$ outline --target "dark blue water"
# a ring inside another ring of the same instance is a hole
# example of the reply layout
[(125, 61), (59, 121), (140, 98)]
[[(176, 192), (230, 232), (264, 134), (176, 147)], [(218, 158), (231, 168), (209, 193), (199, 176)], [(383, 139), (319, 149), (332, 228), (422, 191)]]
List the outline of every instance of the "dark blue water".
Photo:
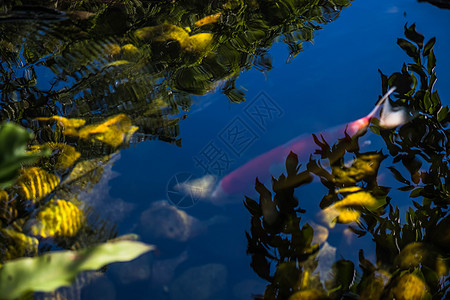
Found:
[[(234, 202), (220, 207), (202, 200), (183, 210), (202, 223), (201, 229), (185, 239), (163, 237), (154, 241), (148, 231), (153, 230), (140, 222), (141, 214), (157, 201), (167, 200), (171, 177), (181, 173), (201, 177), (205, 171), (195, 163), (212, 144), (218, 152), (227, 154), (231, 161), (221, 172), (227, 173), (258, 155), (302, 134), (318, 132), (362, 117), (372, 109), (382, 89), (378, 68), (387, 75), (399, 70), (408, 57), (396, 44), (396, 39), (402, 36), (405, 24), (416, 24), (417, 30), (429, 38), (436, 36), (437, 41), (434, 50), (438, 61), (436, 86), (444, 105), (450, 103), (450, 58), (448, 54), (450, 50), (450, 11), (437, 8), (429, 4), (412, 1), (355, 1), (343, 11), (338, 19), (316, 32), (313, 43), (304, 43), (304, 50), (287, 65), (288, 52), (284, 43), (276, 43), (269, 51), (274, 69), (265, 73), (252, 69), (240, 75), (236, 85), (247, 91), (247, 101), (239, 104), (230, 103), (220, 91), (196, 97), (188, 118), (180, 122), (182, 146), (156, 141), (143, 142), (121, 152), (121, 156), (111, 169), (119, 175), (108, 182), (110, 189), (108, 198), (114, 200), (102, 202), (111, 218), (119, 220), (119, 233), (137, 232), (146, 243), (157, 243), (158, 252), (146, 255), (138, 260), (130, 270), (124, 263), (111, 266), (103, 279), (95, 282), (83, 290), (83, 299), (176, 299), (181, 295), (186, 299), (250, 299), (252, 294), (262, 294), (266, 283), (249, 268), (250, 258), (246, 254), (247, 243), (244, 232), (249, 230), (249, 215), (242, 203), (243, 197)], [(327, 243), (337, 248), (335, 258), (357, 259), (357, 249), (364, 248), (368, 257), (374, 259), (374, 251), (371, 247), (369, 238), (345, 240), (344, 226), (332, 230)], [(221, 139), (222, 130), (242, 120), (253, 134), (250, 141), (235, 153)], [(277, 112), (265, 118), (262, 127), (245, 113), (248, 108), (261, 101), (263, 97), (276, 104)], [(324, 192), (319, 183), (297, 191), (305, 209), (314, 212)], [(218, 274), (216, 279), (201, 267), (210, 264), (210, 271)], [(379, 149), (375, 140), (373, 150)], [(304, 219), (316, 218), (313, 214)], [(201, 278), (202, 274), (210, 279)], [(173, 226), (182, 226), (179, 222)]]

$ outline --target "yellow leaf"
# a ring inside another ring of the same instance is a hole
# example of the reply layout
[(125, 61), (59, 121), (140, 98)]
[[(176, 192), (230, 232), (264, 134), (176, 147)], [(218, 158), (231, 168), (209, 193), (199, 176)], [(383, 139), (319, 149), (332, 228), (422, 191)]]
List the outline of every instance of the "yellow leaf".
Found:
[(341, 193), (350, 193), (357, 192), (362, 190), (362, 188), (358, 186), (351, 186), (353, 187), (349, 187), (341, 188), (337, 190), (336, 191), (336, 192)]
[(26, 168), (22, 169), (20, 174), (14, 187), (17, 192), (22, 199), (20, 200), (29, 200), (33, 202), (39, 201), (53, 191), (60, 182), (60, 178), (58, 176), (49, 173), (44, 170), (37, 167), (30, 168)]
[(69, 201), (61, 200), (52, 200), (39, 212), (30, 228), (31, 233), (36, 236), (40, 236), (44, 238), (53, 237), (70, 237), (76, 235), (84, 223), (84, 214), (78, 207)]
[(354, 184), (368, 177), (376, 176), (381, 162), (385, 157), (379, 153), (373, 153), (369, 154), (365, 154), (361, 155), (355, 159), (350, 167), (332, 167), (332, 173), (334, 177), (334, 182), (342, 184)]
[(53, 121), (51, 120), (57, 121), (60, 126), (67, 127), (71, 127), (76, 128), (80, 127), (84, 125), (86, 121), (82, 119), (69, 119), (64, 117), (58, 116), (53, 116), (51, 117), (44, 117), (36, 118), (36, 120), (41, 121)]
[(132, 44), (127, 44), (121, 47), (121, 53), (124, 59), (128, 60), (132, 60), (137, 58), (140, 54), (140, 52), (138, 48)]
[(185, 47), (189, 38), (189, 35), (187, 31), (177, 26), (169, 24), (163, 24), (159, 25), (150, 27), (146, 27), (139, 29), (134, 32), (135, 37), (144, 42), (164, 42), (168, 40), (177, 40), (180, 44), (181, 48)]
[(213, 39), (213, 34), (209, 33), (201, 33), (194, 35), (189, 38), (188, 43), (184, 49), (184, 50), (192, 52), (198, 52), (196, 53), (206, 54), (211, 47)]
[(131, 121), (128, 116), (123, 114), (119, 114), (110, 118), (104, 122), (100, 124), (89, 125), (84, 127), (79, 130), (79, 137), (85, 139), (95, 139), (103, 142), (113, 147), (117, 147), (121, 145), (124, 141), (129, 139), (134, 132), (139, 128), (135, 126), (132, 126)]
[(119, 66), (129, 64), (131, 63), (127, 60), (118, 60), (107, 64), (106, 67)]
[(321, 212), (322, 218), (325, 222), (327, 222), (330, 228), (334, 227), (336, 222), (344, 224), (357, 221), (361, 214), (360, 208), (364, 208), (373, 211), (381, 207), (386, 203), (385, 198), (374, 198), (371, 193), (364, 191), (359, 187), (349, 187), (347, 188), (343, 188), (338, 190), (340, 193), (358, 191), (347, 195), (341, 200), (326, 208)]
[(194, 23), (195, 26), (199, 27), (215, 23), (219, 20), (222, 14), (223, 13), (219, 12), (218, 13), (211, 15), (210, 15), (199, 20)]
[(50, 149), (55, 152), (51, 154), (51, 158), (57, 158), (54, 166), (57, 170), (64, 170), (72, 166), (75, 162), (81, 155), (74, 147), (63, 143), (54, 143), (50, 142), (45, 144), (32, 146), (31, 149), (33, 151), (40, 151), (45, 148)]
[[(389, 296), (387, 296), (388, 299), (409, 300), (420, 300), (425, 298), (428, 292), (428, 287), (424, 281), (420, 278), (414, 274), (410, 274), (406, 273), (398, 278), (396, 281), (396, 285), (392, 286), (389, 292)], [(431, 299), (430, 295), (427, 296)]]
[(2, 248), (0, 260), (4, 262), (4, 261), (13, 259), (25, 256), (33, 256), (37, 254), (38, 250), (38, 241), (36, 238), (27, 236), (24, 234), (8, 228), (0, 229), (0, 244)]
[(108, 44), (103, 48), (105, 49), (105, 53), (110, 56), (114, 56), (119, 54), (121, 50), (121, 49), (120, 45), (114, 43), (112, 44)]
[(0, 189), (0, 219), (4, 220), (7, 224), (9, 223), (18, 216), (18, 212), (16, 208), (13, 204), (14, 203), (10, 202), (9, 196), (6, 191)]
[(370, 193), (363, 191), (361, 192), (352, 193), (348, 195), (342, 200), (334, 204), (335, 207), (338, 208), (352, 206), (360, 206), (370, 208), (376, 207), (377, 201)]
[(361, 213), (358, 211), (350, 209), (343, 209), (338, 211), (340, 212), (337, 218), (337, 222), (340, 223), (345, 224), (357, 221), (359, 218)]
[(68, 135), (76, 136), (77, 134), (76, 128), (78, 128), (84, 125), (86, 121), (82, 119), (69, 119), (64, 117), (58, 116), (54, 116), (50, 117), (44, 117), (36, 118), (36, 120), (41, 121), (56, 121), (59, 126), (63, 128), (63, 134)]

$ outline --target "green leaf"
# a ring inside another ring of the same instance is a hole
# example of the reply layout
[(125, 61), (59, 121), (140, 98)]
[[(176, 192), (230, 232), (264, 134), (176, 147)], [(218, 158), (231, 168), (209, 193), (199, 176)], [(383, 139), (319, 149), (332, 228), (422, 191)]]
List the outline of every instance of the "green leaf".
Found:
[(382, 93), (385, 94), (387, 92), (388, 88), (388, 77), (384, 74), (382, 72), (379, 68), (378, 71), (380, 73), (382, 84)]
[(409, 185), (411, 184), (408, 180), (404, 178), (400, 172), (393, 167), (391, 166), (392, 167), (387, 167), (393, 174), (396, 180), (407, 185)]
[(428, 113), (432, 114), (433, 109), (431, 100), (429, 92), (427, 91), (424, 96), (423, 100), (424, 106), (427, 112)]
[(297, 155), (291, 151), (288, 156), (286, 160), (286, 169), (288, 176), (294, 176), (297, 172), (297, 168), (299, 160)]
[(438, 110), (437, 118), (438, 122), (442, 122), (447, 116), (449, 112), (449, 110), (448, 106), (444, 106), (446, 107), (441, 107), (439, 111)]
[(427, 70), (429, 74), (431, 74), (436, 65), (436, 60), (433, 49), (432, 49), (427, 57)]
[(352, 261), (348, 260), (341, 259), (333, 264), (332, 268), (334, 275), (335, 273), (335, 278), (334, 278), (336, 281), (335, 285), (338, 286), (340, 285), (342, 290), (344, 291), (348, 291), (353, 281), (355, 274), (354, 264)]
[(438, 91), (435, 91), (431, 93), (430, 97), (433, 104), (433, 106), (434, 108), (441, 107), (441, 101), (439, 96), (437, 92)]
[(426, 44), (423, 51), (423, 55), (424, 57), (428, 56), (430, 52), (434, 46), (435, 42), (436, 42), (436, 38), (434, 37), (430, 39)]
[(398, 188), (398, 190), (403, 191), (409, 191), (415, 188), (415, 186), (411, 185), (407, 185), (409, 186), (405, 186)]
[(0, 189), (4, 189), (12, 185), (17, 177), (19, 169), (25, 164), (33, 163), (38, 158), (44, 155), (50, 155), (49, 151), (45, 151), (40, 153), (27, 153), (26, 149), (29, 139), (33, 136), (26, 129), (18, 125), (7, 122), (0, 125)]
[(406, 40), (401, 38), (399, 38), (397, 39), (397, 43), (406, 53), (406, 54), (412, 58), (417, 62), (419, 58), (419, 52), (418, 50), (413, 44)]
[(70, 285), (80, 272), (90, 270), (96, 270), (110, 263), (129, 261), (134, 259), (144, 253), (154, 249), (154, 246), (147, 245), (139, 242), (124, 240), (126, 241), (108, 242), (92, 247), (77, 251), (62, 251), (47, 253), (38, 257), (26, 258), (22, 258), (5, 263), (0, 270), (0, 294), (2, 299), (15, 299), (28, 292), (35, 291), (50, 292), (60, 287)]
[(421, 191), (422, 193), (423, 188), (418, 188), (414, 190), (410, 193), (410, 197), (412, 198), (416, 198), (420, 196), (421, 196)]
[(416, 27), (415, 24), (413, 24), (408, 28), (405, 23), (405, 36), (410, 40), (417, 44), (420, 50), (422, 48), (424, 39), (424, 36), (416, 31)]

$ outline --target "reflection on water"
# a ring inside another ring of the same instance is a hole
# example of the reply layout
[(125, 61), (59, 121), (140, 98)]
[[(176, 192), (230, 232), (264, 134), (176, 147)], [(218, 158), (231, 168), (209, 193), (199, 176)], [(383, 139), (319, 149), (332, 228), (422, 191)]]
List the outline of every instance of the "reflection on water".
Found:
[[(396, 130), (382, 129), (380, 121), (370, 129), (384, 139), (390, 155), (384, 155), (380, 152), (360, 152), (358, 135), (352, 137), (347, 135), (333, 144), (315, 138), (320, 159), (310, 158), (305, 170), (320, 178), (321, 183), (328, 191), (320, 203), (320, 215), (328, 228), (335, 228), (336, 224), (349, 224), (348, 229), (354, 234), (361, 237), (367, 234), (371, 236), (376, 248), (373, 263), (365, 257), (363, 249), (359, 249), (359, 261), (362, 272), (356, 270), (353, 262), (343, 258), (323, 268), (327, 261), (334, 261), (336, 249), (328, 244), (314, 243), (315, 230), (307, 222), (300, 226), (302, 216), (309, 219), (302, 207), (305, 202), (301, 193), (297, 196), (294, 191), (311, 182), (305, 176), (294, 180), (302, 170), (296, 154), (292, 153), (286, 158), (286, 172), (272, 182), (272, 192), (257, 181), (255, 189), (259, 194), (259, 200), (246, 199), (245, 204), (252, 217), (250, 231), (247, 235), (248, 243), (248, 253), (252, 255), (252, 267), (259, 276), (269, 282), (264, 293), (264, 299), (338, 299), (357, 294), (363, 299), (442, 299), (449, 293), (445, 281), (449, 273), (449, 264), (444, 262), (448, 254), (447, 249), (436, 237), (448, 239), (448, 228), (437, 235), (436, 226), (442, 228), (447, 224), (449, 152), (448, 131), (444, 132), (449, 120), (448, 108), (441, 105), (437, 92), (432, 90), (436, 76), (433, 50), (434, 38), (424, 44), (424, 38), (413, 26), (405, 27), (405, 35), (410, 41), (399, 39), (397, 43), (416, 63), (404, 65), (402, 73), (395, 73), (388, 77), (382, 74), (383, 90), (395, 84), (399, 85), (398, 101), (420, 112), (415, 119)], [(401, 222), (397, 199), (389, 196), (393, 183), (389, 182), (390, 186), (378, 185), (379, 172), (383, 161), (389, 157), (391, 166), (386, 167), (401, 185), (398, 190), (409, 193), (410, 198), (424, 197), (421, 203), (409, 200), (406, 214), (406, 223)], [(410, 175), (411, 181), (401, 174)], [(433, 138), (433, 143), (423, 141)]]
[[(288, 46), (287, 62), (292, 62), (323, 24), (337, 20), (342, 9), (350, 5), (350, 1), (212, 1), (46, 1), (38, 4), (22, 0), (0, 5), (0, 120), (15, 122), (29, 130), (4, 124), (0, 131), (0, 259), (2, 263), (25, 256), (37, 256), (56, 249), (77, 250), (114, 239), (119, 234), (137, 232), (142, 240), (159, 248), (131, 262), (111, 265), (96, 272), (80, 274), (72, 288), (37, 297), (81, 299), (124, 299), (131, 298), (184, 299), (285, 299), (442, 299), (448, 294), (448, 185), (448, 111), (434, 88), (436, 77), (435, 37), (428, 40), (408, 23), (397, 43), (410, 59), (400, 71), (387, 76), (381, 73), (383, 95), (395, 86), (394, 101), (385, 100), (380, 117), (367, 116), (332, 134), (301, 137), (283, 148), (277, 148), (237, 169), (239, 176), (225, 175), (258, 146), (258, 139), (281, 117), (290, 114), (291, 107), (282, 107), (264, 92), (245, 104), (241, 114), (220, 129), (213, 140), (205, 134), (223, 111), (204, 124), (201, 132), (183, 132), (181, 125), (197, 118), (191, 111), (196, 96), (221, 92), (233, 106), (246, 100), (247, 91), (239, 83), (243, 74), (254, 69), (266, 75), (277, 67), (269, 50), (279, 40)], [(131, 154), (142, 141), (150, 141), (155, 148), (164, 143), (180, 151), (172, 157), (163, 151), (152, 156), (151, 165), (142, 165), (151, 184), (122, 186), (126, 195), (112, 196), (118, 174), (113, 169), (124, 150)], [(221, 178), (218, 189), (209, 174), (204, 181), (182, 170), (186, 143), (192, 135), (202, 142), (193, 158), (196, 166)], [(231, 192), (236, 195), (234, 204), (214, 200), (220, 207), (194, 199)], [(162, 182), (166, 171), (187, 176), (172, 176), (165, 196), (153, 182)], [(368, 137), (379, 142), (364, 150), (362, 140)], [(188, 192), (191, 203), (180, 202)], [(246, 229), (247, 245), (241, 243)]]

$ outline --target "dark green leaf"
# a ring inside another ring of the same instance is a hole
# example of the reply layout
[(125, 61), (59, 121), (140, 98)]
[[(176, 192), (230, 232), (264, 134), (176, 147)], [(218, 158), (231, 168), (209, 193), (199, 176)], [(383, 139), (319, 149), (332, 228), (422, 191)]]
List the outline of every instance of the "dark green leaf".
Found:
[(411, 89), (411, 86), (413, 82), (409, 74), (407, 73), (405, 74), (397, 72), (391, 75), (388, 80), (389, 84), (389, 86), (393, 86), (397, 87), (396, 93), (397, 92), (400, 94), (404, 94), (408, 93)]
[(252, 256), (251, 266), (255, 273), (262, 278), (270, 281), (271, 280), (270, 271), (270, 264), (266, 258), (262, 255), (256, 254)]
[(441, 122), (446, 119), (447, 116), (449, 112), (449, 110), (448, 106), (443, 106), (445, 107), (440, 107), (442, 108), (438, 111), (437, 118), (438, 122)]
[(416, 198), (420, 196), (421, 196), (421, 194), (423, 190), (423, 188), (417, 188), (410, 193), (410, 198)]
[(397, 39), (397, 43), (406, 53), (406, 54), (412, 58), (417, 62), (418, 62), (419, 58), (419, 52), (418, 50), (413, 44), (406, 40), (401, 38), (399, 38)]
[(408, 28), (405, 23), (405, 36), (410, 40), (417, 44), (420, 50), (422, 48), (424, 39), (424, 36), (416, 31), (416, 27), (415, 24), (413, 24)]
[(393, 167), (391, 166), (392, 167), (387, 167), (393, 174), (396, 180), (407, 185), (410, 185), (411, 183), (401, 175), (401, 173)]
[(436, 38), (434, 37), (432, 38), (426, 43), (424, 48), (423, 51), (423, 55), (424, 57), (428, 56), (434, 45), (436, 41)]
[(406, 186), (398, 188), (398, 190), (403, 191), (409, 191), (415, 188), (414, 187), (413, 185), (409, 185), (407, 186)]
[(262, 214), (259, 204), (254, 200), (245, 196), (244, 204), (247, 209), (252, 215), (256, 217), (260, 217)]
[(355, 275), (354, 264), (352, 261), (342, 259), (333, 264), (332, 268), (334, 272), (335, 275), (336, 285), (340, 285), (342, 290), (347, 291), (348, 291)]
[(427, 113), (432, 114), (433, 110), (433, 106), (431, 100), (429, 92), (427, 91), (424, 96), (423, 101), (424, 107)]
[(418, 209), (421, 210), (419, 209), (423, 209), (423, 208), (420, 204), (415, 201), (412, 201), (414, 206)]
[(420, 76), (421, 88), (423, 89), (427, 89), (428, 84), (428, 77), (423, 66), (421, 65), (413, 64), (409, 64), (408, 66), (408, 70), (416, 73)]
[(379, 74), (380, 73), (382, 84), (382, 92), (383, 94), (387, 93), (388, 87), (388, 77), (382, 73), (380, 69), (378, 69)]
[(428, 85), (430, 90), (433, 90), (434, 85), (437, 79), (436, 74), (433, 72), (430, 77), (429, 81), (429, 85)]
[(368, 232), (361, 230), (354, 228), (356, 227), (351, 226), (347, 227), (350, 228), (348, 229), (359, 236), (357, 237), (361, 237), (363, 236)]
[(427, 57), (427, 70), (430, 75), (433, 71), (436, 65), (436, 60), (433, 49), (432, 49)]
[(433, 91), (435, 92), (432, 92), (430, 96), (433, 106), (433, 108), (441, 107), (441, 101), (439, 96), (437, 92), (438, 91)]
[(286, 169), (288, 176), (292, 176), (296, 174), (297, 173), (298, 157), (296, 154), (291, 151), (288, 156), (286, 160)]

